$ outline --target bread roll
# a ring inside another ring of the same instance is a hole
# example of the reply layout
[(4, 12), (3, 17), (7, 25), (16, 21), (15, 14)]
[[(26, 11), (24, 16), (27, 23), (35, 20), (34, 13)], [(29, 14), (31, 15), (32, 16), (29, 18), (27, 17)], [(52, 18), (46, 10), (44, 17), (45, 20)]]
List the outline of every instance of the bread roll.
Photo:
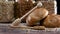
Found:
[(43, 8), (37, 8), (34, 10), (33, 11), (31, 14), (30, 13), (26, 20), (27, 25), (31, 26), (36, 25), (37, 25), (37, 21), (38, 22), (44, 18), (48, 15), (48, 10), (47, 10)]
[(44, 24), (43, 25), (47, 27), (60, 27), (60, 15), (56, 15), (52, 14), (53, 15), (48, 15), (46, 19), (44, 20)]

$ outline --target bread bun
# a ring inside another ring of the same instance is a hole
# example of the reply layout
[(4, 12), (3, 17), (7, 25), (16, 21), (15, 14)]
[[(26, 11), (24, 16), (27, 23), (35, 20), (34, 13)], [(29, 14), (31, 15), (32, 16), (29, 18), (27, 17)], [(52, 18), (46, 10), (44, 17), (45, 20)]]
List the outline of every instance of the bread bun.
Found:
[(60, 27), (60, 15), (56, 15), (52, 14), (53, 15), (48, 15), (46, 19), (44, 20), (44, 24), (43, 25), (47, 27)]
[(30, 13), (26, 20), (27, 25), (31, 26), (36, 25), (37, 25), (37, 21), (38, 22), (44, 18), (48, 15), (48, 10), (47, 10), (43, 8), (37, 8), (34, 10), (33, 11), (31, 14)]

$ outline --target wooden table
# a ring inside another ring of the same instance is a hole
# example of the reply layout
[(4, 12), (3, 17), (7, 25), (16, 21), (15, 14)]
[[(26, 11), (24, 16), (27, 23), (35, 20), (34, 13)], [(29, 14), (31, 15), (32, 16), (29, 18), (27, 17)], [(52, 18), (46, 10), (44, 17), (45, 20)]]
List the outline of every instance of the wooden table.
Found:
[(30, 31), (26, 30), (22, 30), (18, 28), (11, 28), (10, 29), (9, 24), (0, 24), (0, 34), (60, 34), (60, 30), (58, 31), (51, 31), (39, 30), (28, 30)]

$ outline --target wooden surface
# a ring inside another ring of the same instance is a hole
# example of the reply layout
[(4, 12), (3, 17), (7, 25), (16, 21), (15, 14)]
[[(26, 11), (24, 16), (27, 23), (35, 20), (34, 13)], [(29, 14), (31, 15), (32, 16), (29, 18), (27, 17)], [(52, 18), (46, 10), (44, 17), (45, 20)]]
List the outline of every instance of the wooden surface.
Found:
[(16, 28), (11, 28), (10, 29), (9, 24), (0, 24), (0, 34), (60, 34), (60, 30), (58, 31), (51, 31), (39, 30), (23, 30)]

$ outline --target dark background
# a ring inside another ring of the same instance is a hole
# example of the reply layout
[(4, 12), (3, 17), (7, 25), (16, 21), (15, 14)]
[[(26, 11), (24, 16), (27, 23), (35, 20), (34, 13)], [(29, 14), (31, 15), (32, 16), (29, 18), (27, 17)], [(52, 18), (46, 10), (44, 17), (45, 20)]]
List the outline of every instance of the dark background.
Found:
[(59, 14), (60, 16), (60, 0), (56, 0), (57, 2), (57, 14)]

